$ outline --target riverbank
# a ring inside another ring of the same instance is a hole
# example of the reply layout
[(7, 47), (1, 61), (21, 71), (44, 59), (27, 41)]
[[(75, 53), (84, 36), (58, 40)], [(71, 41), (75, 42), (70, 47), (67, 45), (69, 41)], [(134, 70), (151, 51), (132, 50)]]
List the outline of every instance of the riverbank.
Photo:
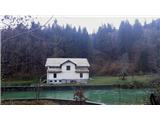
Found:
[(8, 100), (3, 100), (1, 101), (1, 105), (102, 105), (99, 103), (88, 101), (84, 101), (82, 102), (71, 100), (55, 99), (37, 99), (39, 100), (35, 99), (12, 99)]
[(13, 87), (14, 84), (9, 85), (3, 84), (1, 88), (2, 92), (2, 99), (5, 100), (9, 99), (26, 98), (24, 99), (32, 98), (36, 98), (37, 94), (40, 94), (40, 97), (45, 98), (69, 99), (69, 100), (73, 99), (73, 95), (75, 90), (78, 89), (82, 88), (82, 89), (89, 100), (102, 103), (109, 104), (147, 104), (149, 99), (148, 97), (150, 94), (150, 85), (149, 85), (151, 78), (151, 76), (147, 75), (145, 76), (133, 76), (135, 77), (128, 76), (125, 80), (121, 80), (117, 77), (113, 76), (97, 76), (91, 79), (90, 79), (88, 84), (62, 84), (56, 85), (40, 84), (34, 83), (26, 85), (24, 84), (18, 84), (14, 86)]
[(6, 87), (2, 86), (1, 89), (3, 95), (3, 92), (10, 91), (35, 91), (40, 90), (38, 91), (43, 90), (75, 90), (80, 89), (80, 88), (84, 90), (89, 89), (110, 89), (114, 88), (125, 89), (137, 89), (144, 88), (148, 88), (151, 86), (144, 86), (140, 84), (134, 84), (120, 85), (116, 84), (118, 85), (114, 84), (116, 85), (88, 85), (82, 84), (84, 85), (72, 85), (74, 86), (68, 85), (53, 85), (37, 86), (4, 86)]

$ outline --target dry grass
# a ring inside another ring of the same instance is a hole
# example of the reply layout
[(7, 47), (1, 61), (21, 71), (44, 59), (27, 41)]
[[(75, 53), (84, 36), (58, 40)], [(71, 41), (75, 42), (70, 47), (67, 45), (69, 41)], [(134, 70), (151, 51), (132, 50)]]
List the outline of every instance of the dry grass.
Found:
[(59, 105), (59, 103), (51, 100), (2, 100), (1, 104), (4, 105)]

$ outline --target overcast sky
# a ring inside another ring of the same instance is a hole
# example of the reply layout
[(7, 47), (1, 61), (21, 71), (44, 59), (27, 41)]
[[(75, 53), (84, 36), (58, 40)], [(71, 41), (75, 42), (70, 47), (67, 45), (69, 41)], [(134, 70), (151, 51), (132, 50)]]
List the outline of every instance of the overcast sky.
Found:
[[(68, 24), (76, 27), (77, 29), (80, 25), (82, 27), (86, 27), (89, 33), (96, 32), (99, 26), (103, 25), (101, 24), (105, 24), (109, 23), (116, 27), (117, 29), (119, 26), (121, 21), (124, 20), (129, 20), (130, 23), (133, 24), (136, 18), (137, 19), (143, 24), (146, 21), (148, 23), (152, 21), (153, 19), (157, 19), (158, 18), (148, 17), (136, 17), (138, 18), (134, 17), (126, 17), (128, 18), (124, 17), (61, 17), (57, 16), (56, 18), (56, 16), (49, 22), (51, 23), (55, 20), (53, 19), (57, 19), (58, 23), (58, 24), (63, 25), (64, 25)], [(37, 19), (43, 24), (52, 16), (38, 16)]]

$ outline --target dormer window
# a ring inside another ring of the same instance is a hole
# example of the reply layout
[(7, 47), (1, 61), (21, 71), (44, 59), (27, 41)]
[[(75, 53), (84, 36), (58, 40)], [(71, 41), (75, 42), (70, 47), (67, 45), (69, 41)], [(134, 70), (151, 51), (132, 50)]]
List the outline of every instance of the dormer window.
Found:
[(66, 70), (70, 70), (70, 66), (66, 66)]

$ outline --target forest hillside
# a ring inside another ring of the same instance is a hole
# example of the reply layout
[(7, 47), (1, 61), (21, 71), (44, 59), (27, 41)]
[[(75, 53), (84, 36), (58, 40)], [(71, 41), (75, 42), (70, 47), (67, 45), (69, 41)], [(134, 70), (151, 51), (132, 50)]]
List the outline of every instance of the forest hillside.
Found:
[(4, 24), (7, 20), (8, 25), (5, 26), (1, 33), (2, 38), (1, 41), (1, 59), (2, 77), (14, 77), (21, 76), (25, 77), (32, 76), (39, 76), (46, 73), (45, 63), (47, 58), (51, 57), (74, 58), (88, 58), (91, 65), (90, 71), (92, 75), (118, 75), (123, 72), (125, 72), (128, 74), (142, 74), (155, 73), (159, 71), (160, 65), (160, 19), (154, 20), (150, 23), (141, 24), (137, 18), (132, 26), (128, 21), (122, 21), (118, 29), (110, 24), (104, 24), (99, 27), (98, 31), (92, 34), (88, 33), (87, 29), (80, 27), (77, 29), (73, 26), (68, 25), (64, 26), (59, 25), (57, 20), (55, 19), (53, 24), (50, 26), (41, 25), (39, 22), (37, 22), (30, 16), (15, 17), (11, 16), (4, 16), (1, 20)]

